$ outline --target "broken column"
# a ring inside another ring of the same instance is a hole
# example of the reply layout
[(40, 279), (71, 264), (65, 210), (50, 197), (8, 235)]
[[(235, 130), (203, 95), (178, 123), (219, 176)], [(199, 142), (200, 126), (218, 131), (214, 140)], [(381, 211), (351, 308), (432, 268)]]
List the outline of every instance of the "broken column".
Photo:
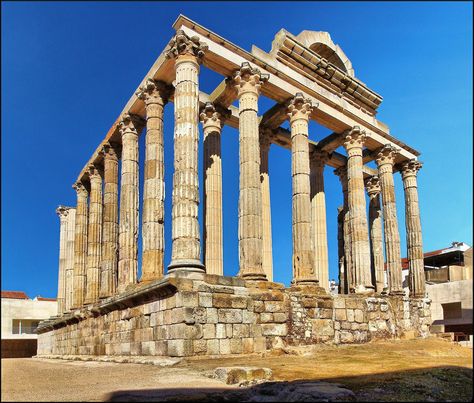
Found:
[(118, 255), (118, 234), (119, 230), (118, 217), (118, 173), (119, 145), (109, 143), (105, 145), (102, 150), (104, 159), (104, 185), (103, 208), (103, 225), (101, 266), (100, 275), (100, 298), (106, 298), (115, 294), (117, 285)]
[(417, 183), (417, 172), (422, 166), (421, 162), (413, 159), (402, 164), (401, 170), (405, 194), (405, 212), (406, 232), (407, 254), (409, 269), (409, 282), (410, 296), (417, 298), (421, 298), (425, 296), (425, 286), (424, 263), (421, 224), (418, 198)]
[(262, 196), (260, 180), (260, 155), (259, 134), (258, 99), (261, 85), (268, 80), (268, 76), (264, 75), (257, 69), (252, 67), (246, 61), (234, 75), (233, 79), (238, 92), (239, 106), (239, 158), (240, 162), (239, 189), (239, 275), (250, 280), (267, 280), (262, 267), (262, 235), (263, 231), (262, 208)]
[(215, 107), (212, 103), (207, 102), (200, 115), (204, 133), (203, 144), (204, 151), (203, 160), (204, 183), (204, 262), (207, 274), (223, 275), (223, 239), (222, 216), (222, 172), (221, 149), (221, 134), (224, 117), (219, 109)]
[(366, 189), (370, 200), (369, 205), (369, 227), (371, 251), (371, 268), (372, 280), (375, 285), (375, 291), (380, 294), (384, 289), (385, 285), (384, 276), (384, 261), (383, 248), (382, 225), (382, 214), (380, 202), (380, 194), (381, 190), (378, 176), (371, 176), (366, 182)]
[(171, 90), (169, 86), (162, 82), (148, 79), (136, 95), (145, 102), (146, 112), (145, 164), (144, 171), (144, 181), (142, 223), (142, 270), (141, 281), (150, 281), (158, 279), (164, 275), (164, 200), (165, 194), (163, 118), (164, 108)]
[(88, 233), (87, 242), (88, 240), (87, 259), (86, 290), (85, 304), (89, 304), (97, 302), (99, 298), (100, 264), (101, 255), (102, 237), (102, 175), (97, 166), (89, 165), (89, 176), (91, 187), (89, 205)]
[(312, 216), (312, 236), (314, 255), (314, 263), (316, 275), (319, 280), (319, 285), (329, 291), (329, 275), (328, 254), (327, 237), (326, 214), (326, 209), (324, 185), (324, 167), (329, 158), (328, 153), (315, 148), (310, 154), (310, 184), (311, 188), (310, 192)]
[(310, 177), (309, 149), (308, 140), (308, 127), (309, 117), (313, 108), (309, 99), (305, 99), (301, 93), (297, 93), (288, 106), (288, 114), (290, 119), (291, 135), (292, 167), (292, 223), (293, 245), (293, 280), (296, 284), (305, 283), (318, 283), (319, 279), (316, 276), (314, 268), (314, 258), (312, 241), (311, 220)]
[(174, 99), (175, 117), (174, 140), (174, 164), (172, 210), (172, 253), (171, 262), (168, 268), (168, 272), (179, 270), (204, 272), (204, 267), (200, 258), (200, 232), (198, 218), (199, 196), (198, 154), (199, 132), (198, 128), (199, 118), (199, 94), (198, 77), (200, 62), (207, 47), (194, 37), (190, 39), (183, 31), (178, 30), (170, 45), (167, 57), (175, 59), (175, 69), (176, 79)]
[(382, 196), (384, 227), (384, 234), (386, 257), (386, 263), (388, 274), (388, 281), (389, 293), (392, 295), (403, 295), (404, 293), (402, 286), (402, 274), (400, 244), (396, 207), (393, 174), (393, 169), (394, 159), (398, 150), (391, 145), (387, 144), (377, 153), (376, 160), (378, 170)]
[(271, 217), (270, 189), (269, 166), (269, 152), (272, 136), (272, 131), (269, 129), (260, 130), (260, 179), (262, 195), (262, 221), (263, 225), (262, 238), (263, 249), (262, 254), (262, 267), (269, 281), (273, 281), (273, 270)]
[(351, 129), (345, 131), (343, 135), (344, 140), (343, 145), (347, 152), (347, 173), (348, 195), (349, 226), (351, 249), (351, 258), (353, 282), (350, 286), (351, 292), (360, 293), (372, 293), (374, 288), (371, 281), (370, 266), (370, 251), (366, 209), (365, 192), (364, 188), (362, 150), (366, 136), (365, 131), (361, 130), (357, 125)]

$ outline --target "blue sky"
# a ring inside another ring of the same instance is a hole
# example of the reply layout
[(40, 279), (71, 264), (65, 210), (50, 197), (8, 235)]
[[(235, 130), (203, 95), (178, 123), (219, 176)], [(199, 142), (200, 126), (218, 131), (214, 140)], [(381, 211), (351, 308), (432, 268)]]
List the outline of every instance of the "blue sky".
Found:
[[(274, 35), (283, 27), (295, 35), (304, 30), (328, 31), (352, 62), (357, 77), (384, 98), (377, 117), (390, 127), (392, 135), (420, 151), (424, 166), (419, 175), (419, 193), (425, 251), (447, 246), (454, 240), (472, 244), (472, 5), (468, 2), (369, 3), (365, 2), (228, 2), (155, 2), (64, 2), (2, 2), (2, 174), (2, 289), (22, 290), (31, 296), (56, 296), (59, 246), (59, 220), (54, 211), (58, 204), (75, 205), (75, 193), (71, 187), (81, 169), (106, 133), (141, 80), (174, 33), (171, 26), (180, 12), (248, 51), (253, 44), (269, 52)], [(288, 150), (272, 146), (270, 153), (271, 197), (273, 226), (274, 280), (288, 284), (291, 279), (291, 163)], [(226, 127), (223, 132), (224, 274), (233, 276), (238, 270), (237, 220), (238, 181), (238, 132)], [(337, 278), (337, 228), (336, 209), (342, 202), (341, 187), (331, 167), (325, 169), (330, 278)], [(166, 194), (171, 195), (172, 165), (173, 108), (171, 103), (165, 112)], [(402, 253), (406, 256), (403, 185), (398, 173), (395, 180)], [(200, 80), (202, 89), (209, 93), (223, 78), (203, 68)], [(171, 199), (166, 200), (166, 264), (170, 262), (171, 239)], [(310, 139), (319, 140), (330, 131), (313, 122), (310, 126)], [(262, 97), (259, 104), (262, 112), (274, 103)], [(141, 160), (144, 151), (142, 135)]]

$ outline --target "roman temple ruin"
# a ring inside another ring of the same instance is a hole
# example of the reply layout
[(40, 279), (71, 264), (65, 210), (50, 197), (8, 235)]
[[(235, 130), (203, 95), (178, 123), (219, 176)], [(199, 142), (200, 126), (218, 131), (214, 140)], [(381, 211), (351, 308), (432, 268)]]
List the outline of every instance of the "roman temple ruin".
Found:
[[(38, 356), (205, 356), (262, 352), (283, 346), (302, 346), (320, 343), (361, 343), (380, 338), (429, 335), (430, 320), (429, 301), (425, 296), (421, 224), (417, 190), (418, 152), (391, 135), (387, 126), (375, 117), (383, 98), (357, 79), (350, 60), (326, 32), (304, 31), (296, 36), (283, 29), (276, 34), (269, 54), (254, 46), (249, 53), (182, 15), (172, 25), (176, 32), (131, 97), (73, 184), (78, 200), (74, 207), (60, 206), (60, 250), (57, 316), (39, 324)], [(269, 158), (270, 146), (287, 148), (291, 153), (293, 266), (291, 286), (273, 282)], [(223, 239), (221, 133), (225, 124), (239, 130), (239, 195), (238, 226), (239, 272), (235, 277), (224, 276)], [(325, 192), (323, 168), (331, 166), (340, 181), (342, 206), (329, 214), (338, 224), (339, 295), (329, 293)], [(174, 108), (174, 163), (172, 196), (172, 221), (164, 221), (164, 108)], [(395, 174), (401, 174), (404, 187), (410, 294), (403, 293), (400, 240), (394, 186)], [(206, 68), (222, 75), (222, 82), (210, 95), (199, 90), (199, 72)], [(310, 119), (333, 131), (319, 142), (308, 140)], [(172, 230), (171, 263), (164, 265), (164, 225)], [(258, 99), (261, 94), (275, 103), (268, 111), (258, 111)], [(145, 136), (145, 161), (139, 161), (139, 135)], [(198, 156), (202, 151), (203, 177), (198, 174)], [(143, 189), (139, 189), (139, 170), (145, 171)], [(200, 124), (203, 132), (203, 150), (199, 150)], [(199, 186), (203, 187), (205, 198), (199, 201)], [(199, 208), (203, 209), (202, 224), (198, 219)], [(141, 277), (137, 268), (141, 253)], [(366, 165), (375, 160), (376, 169)], [(342, 145), (346, 153), (335, 151)], [(281, 127), (288, 120), (290, 129)]]

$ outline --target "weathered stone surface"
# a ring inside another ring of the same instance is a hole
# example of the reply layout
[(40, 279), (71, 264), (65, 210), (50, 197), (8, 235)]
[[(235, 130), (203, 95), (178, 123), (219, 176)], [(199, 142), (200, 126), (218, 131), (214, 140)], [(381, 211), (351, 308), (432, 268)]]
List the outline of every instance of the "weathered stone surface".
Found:
[(219, 367), (215, 369), (215, 373), (216, 377), (227, 384), (238, 384), (244, 382), (249, 382), (263, 380), (272, 380), (272, 372), (270, 368), (248, 367)]

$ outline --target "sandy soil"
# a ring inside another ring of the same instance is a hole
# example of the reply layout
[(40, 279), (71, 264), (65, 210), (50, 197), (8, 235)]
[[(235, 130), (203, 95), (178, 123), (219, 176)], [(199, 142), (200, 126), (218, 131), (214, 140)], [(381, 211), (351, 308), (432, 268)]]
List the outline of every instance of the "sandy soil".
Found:
[(389, 401), (469, 401), (472, 396), (472, 350), (440, 339), (392, 341), (338, 347), (319, 346), (307, 355), (298, 356), (282, 353), (263, 357), (253, 356), (213, 359), (188, 359), (172, 367), (162, 368), (150, 365), (32, 359), (2, 359), (2, 401), (53, 401), (162, 400), (177, 393), (180, 397), (193, 396), (191, 401), (203, 401), (219, 392), (224, 393), (234, 393), (238, 388), (225, 385), (221, 382), (206, 376), (219, 366), (250, 366), (271, 367), (276, 381), (290, 382), (295, 380), (326, 381), (340, 383), (355, 392), (356, 400)]

